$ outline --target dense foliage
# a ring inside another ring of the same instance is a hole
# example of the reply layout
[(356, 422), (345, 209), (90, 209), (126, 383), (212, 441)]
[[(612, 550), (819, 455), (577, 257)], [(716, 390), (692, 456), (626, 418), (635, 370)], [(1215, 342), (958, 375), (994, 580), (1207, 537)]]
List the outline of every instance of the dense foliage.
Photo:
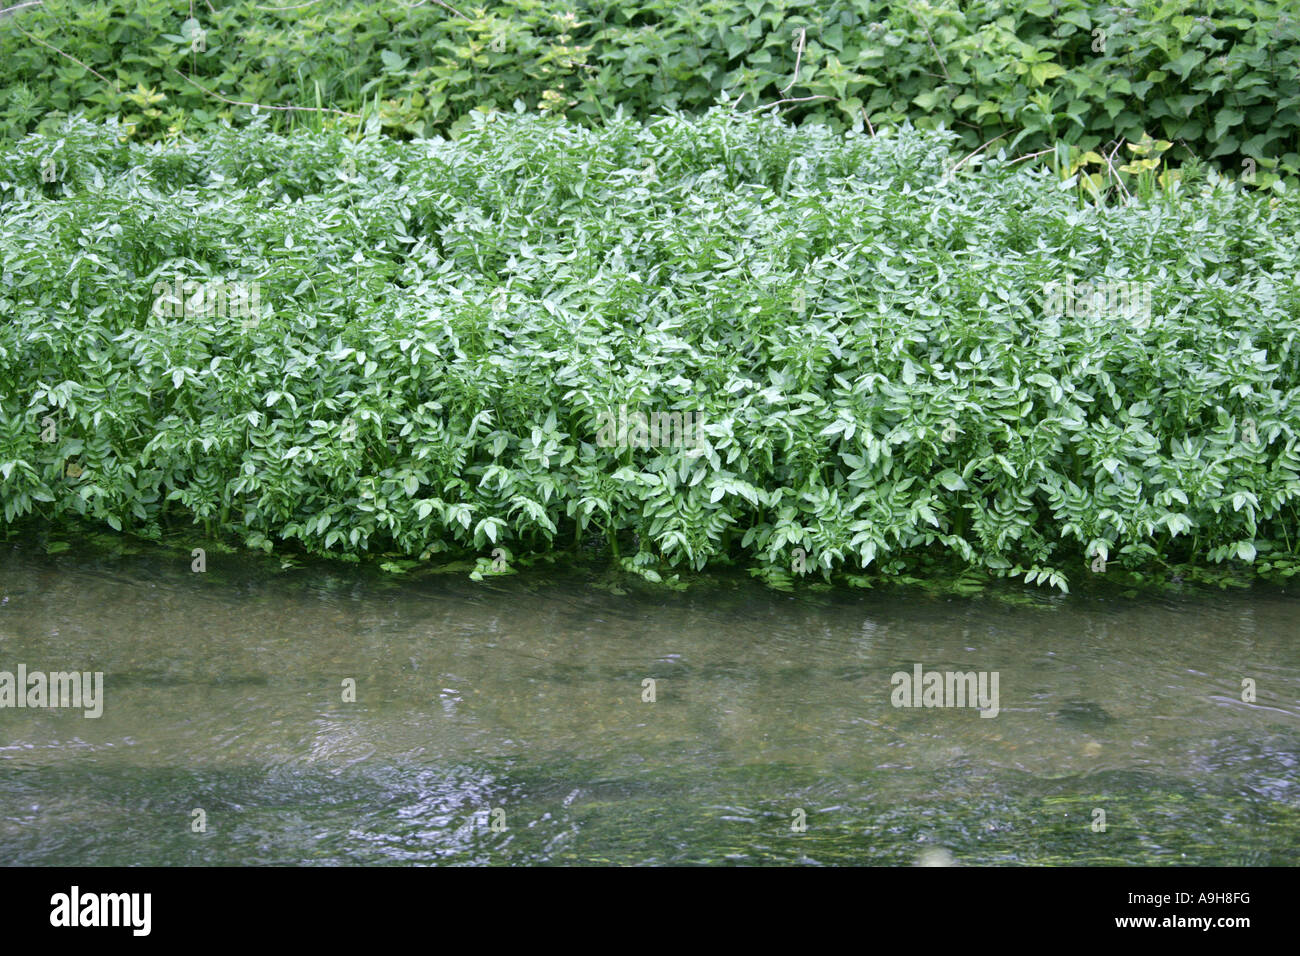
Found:
[[(900, 573), (932, 559), (1063, 585), (1101, 559), (1144, 570), (1172, 561), (1241, 561), (1294, 570), (1300, 428), (1300, 201), (1206, 177), (1147, 184), (1146, 197), (1097, 205), (1050, 174), (996, 157), (958, 167), (951, 133), (844, 134), (716, 109), (698, 118), (613, 119), (595, 130), (551, 116), (493, 114), (453, 142), (219, 130), (194, 143), (136, 145), (84, 121), (6, 149), (0, 186), (0, 498), (6, 523), (25, 515), (84, 519), (154, 535), (165, 522), (195, 519), (264, 549), (295, 543), (318, 553), (545, 552), (598, 534), (643, 574), (738, 559), (779, 581), (801, 547), (811, 568)], [(618, 407), (699, 414), (703, 444), (646, 448), (598, 441), (601, 416)], [(165, 304), (180, 278), (257, 285), (257, 312)], [(1099, 301), (1052, 309), (1053, 289), (1139, 283), (1150, 291), (1150, 316), (1129, 315)]]
[(998, 135), (1028, 153), (1062, 140), (1085, 151), (1145, 133), (1175, 143), (1173, 158), (1204, 157), (1236, 170), (1249, 158), (1263, 178), (1300, 169), (1300, 11), (1279, 0), (1134, 0), (1127, 6), (1084, 0), (650, 0), (638, 3), (518, 0), (477, 4), (331, 0), (281, 5), (180, 0), (113, 0), (97, 4), (47, 0), (0, 22), (0, 130), (11, 137), (79, 110), (93, 119), (119, 118), (128, 134), (153, 140), (195, 130), (221, 118), (246, 123), (252, 110), (220, 100), (308, 108), (274, 112), (274, 123), (354, 127), (372, 119), (390, 133), (417, 136), (462, 129), (471, 110), (527, 106), (594, 122), (621, 106), (639, 117), (711, 107), (725, 94), (748, 108), (788, 98), (791, 118), (813, 118), (837, 125), (952, 127), (969, 149)]

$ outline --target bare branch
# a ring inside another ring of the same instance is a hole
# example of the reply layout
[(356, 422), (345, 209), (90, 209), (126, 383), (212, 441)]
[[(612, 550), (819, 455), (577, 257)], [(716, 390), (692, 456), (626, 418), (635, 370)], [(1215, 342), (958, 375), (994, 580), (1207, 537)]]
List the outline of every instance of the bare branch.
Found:
[(1121, 138), (1109, 155), (1104, 156), (1108, 167), (1108, 180), (1113, 175), (1116, 183), (1127, 198), (1131, 200), (1131, 194), (1124, 185), (1118, 171), (1114, 166), (1112, 160), (1115, 154), (1119, 151), (1120, 147), (1124, 144), (1124, 140)]
[(800, 28), (797, 44), (797, 55), (793, 78), (788, 86), (778, 92), (783, 95), (793, 88), (798, 81), (799, 72), (801, 63), (802, 53), (804, 52), (806, 40), (806, 28)]
[[(436, 4), (450, 11), (465, 20), (470, 21), (471, 19), (463, 13), (442, 0), (433, 0)], [(409, 10), (423, 5), (428, 0), (420, 0), (416, 3), (407, 5)]]
[(946, 64), (937, 49), (933, 41), (929, 28), (923, 21), (919, 21), (927, 35), (927, 39), (931, 48), (939, 62), (946, 78), (951, 82), (951, 78), (946, 68)]
[(1056, 147), (1052, 147), (1019, 157), (1011, 161), (1008, 165), (1013, 165), (1054, 151)]
[(986, 142), (949, 169), (948, 175), (950, 175), (963, 165), (990, 145), (1000, 139), (1006, 138), (1007, 133), (1003, 133)]
[(278, 106), (238, 101), (227, 98), (202, 86), (190, 77), (173, 68), (172, 71), (200, 90), (228, 104), (277, 111), (327, 112), (355, 118), (360, 118), (359, 114), (332, 108), (318, 107)]
[(743, 111), (741, 115), (745, 115), (768, 109), (786, 103), (797, 103), (828, 99), (834, 99), (834, 97), (827, 95), (817, 95), (797, 98), (784, 98), (751, 110)]
[(45, 0), (28, 0), (28, 2), (21, 3), (0, 10), (0, 16), (6, 15), (27, 7), (41, 5)]
[(120, 92), (120, 87), (117, 82), (110, 80), (78, 59), (36, 37), (14, 22), (12, 26), (25, 36), (42, 46), (55, 52), (80, 66), (102, 80), (106, 83), (112, 83), (115, 91)]

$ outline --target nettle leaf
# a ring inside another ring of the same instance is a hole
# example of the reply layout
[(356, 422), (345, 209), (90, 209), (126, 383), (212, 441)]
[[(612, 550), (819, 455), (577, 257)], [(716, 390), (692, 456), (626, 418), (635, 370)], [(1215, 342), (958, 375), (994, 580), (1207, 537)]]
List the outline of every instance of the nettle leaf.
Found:
[(1045, 83), (1049, 80), (1065, 74), (1065, 68), (1055, 63), (1035, 63), (1030, 69), (1030, 73), (1033, 84), (1037, 86)]

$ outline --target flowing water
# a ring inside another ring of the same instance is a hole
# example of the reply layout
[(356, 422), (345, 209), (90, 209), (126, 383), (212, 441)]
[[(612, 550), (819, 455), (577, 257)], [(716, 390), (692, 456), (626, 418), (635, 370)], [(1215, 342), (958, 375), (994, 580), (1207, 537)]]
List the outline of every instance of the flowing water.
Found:
[[(0, 708), (0, 862), (11, 864), (265, 864), (808, 863), (1295, 864), (1300, 835), (1300, 597), (1262, 590), (1162, 598), (1048, 598), (1022, 607), (994, 599), (835, 591), (777, 594), (745, 579), (715, 578), (686, 592), (617, 587), (602, 572), (531, 572), (474, 583), (462, 573), (394, 579), (343, 565), (282, 569), (277, 561), (209, 552), (204, 574), (168, 551), (107, 555), (76, 546), (51, 556), (31, 542), (0, 551), (0, 670), (103, 672), (103, 714), (95, 720), (76, 708)], [(997, 716), (968, 707), (894, 707), (892, 674), (923, 670), (998, 673)], [(1243, 679), (1255, 681), (1255, 700), (1243, 701)]]

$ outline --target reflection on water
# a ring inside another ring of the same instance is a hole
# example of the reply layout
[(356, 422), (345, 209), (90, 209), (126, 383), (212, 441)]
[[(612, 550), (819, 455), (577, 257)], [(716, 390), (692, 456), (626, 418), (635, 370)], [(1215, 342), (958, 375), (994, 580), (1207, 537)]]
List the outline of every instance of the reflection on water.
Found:
[[(719, 580), (688, 592), (609, 593), (595, 576), (524, 575), (477, 584), (447, 574), (397, 583), (329, 565), (282, 572), (277, 564), (209, 553), (206, 575), (169, 556), (107, 558), (75, 548), (54, 557), (14, 548), (0, 553), (0, 669), (104, 671), (106, 703), (98, 721), (71, 710), (0, 709), (0, 862), (29, 864), (498, 863), (910, 863), (939, 846), (961, 862), (1291, 864), (1300, 833), (1300, 599), (1269, 591), (1140, 601), (1072, 598), (1014, 609), (997, 602), (865, 593), (775, 594), (743, 580)], [(920, 664), (927, 670), (999, 672), (1000, 712), (991, 720), (970, 709), (892, 707), (890, 675)], [(193, 809), (206, 811), (207, 832), (191, 832)], [(1242, 702), (1242, 678), (1255, 680), (1257, 700)], [(655, 702), (642, 701), (644, 679), (655, 680)], [(1093, 832), (1096, 809), (1106, 811), (1106, 831)], [(343, 700), (346, 679), (355, 680), (356, 702)]]

